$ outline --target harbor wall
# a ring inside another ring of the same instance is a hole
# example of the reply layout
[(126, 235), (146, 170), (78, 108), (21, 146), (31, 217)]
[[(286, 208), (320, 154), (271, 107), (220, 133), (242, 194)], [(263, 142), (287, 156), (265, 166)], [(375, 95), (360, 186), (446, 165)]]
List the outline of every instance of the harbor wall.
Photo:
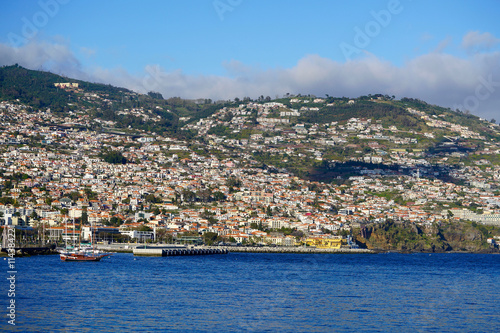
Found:
[(367, 249), (335, 248), (296, 247), (274, 247), (266, 246), (258, 247), (236, 246), (194, 246), (172, 245), (165, 245), (161, 246), (133, 244), (129, 245), (125, 244), (112, 244), (108, 245), (99, 245), (98, 249), (109, 252), (119, 252), (132, 253), (139, 256), (158, 256), (181, 255), (225, 254), (230, 252), (251, 253), (291, 253), (312, 254), (327, 253), (350, 254), (376, 253), (375, 251)]

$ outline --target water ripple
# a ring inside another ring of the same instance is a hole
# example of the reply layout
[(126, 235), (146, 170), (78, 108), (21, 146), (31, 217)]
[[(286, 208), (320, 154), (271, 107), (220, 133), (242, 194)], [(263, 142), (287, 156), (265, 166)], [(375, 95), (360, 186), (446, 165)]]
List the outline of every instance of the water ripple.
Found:
[[(55, 256), (42, 256), (16, 259), (18, 270), (16, 302), (17, 325), (12, 327), (2, 323), (2, 330), (18, 332), (201, 332), (355, 332), (427, 332), (486, 331), (495, 330), (500, 317), (491, 298), (500, 290), (500, 256), (458, 254), (420, 255), (385, 254), (381, 255), (364, 255), (244, 254), (233, 253), (228, 255), (183, 257), (143, 258), (135, 261), (130, 254), (117, 254), (108, 260), (97, 263), (63, 263)], [(0, 288), (8, 290), (6, 281), (1, 280)], [(2, 292), (3, 305), (7, 304), (6, 293)]]

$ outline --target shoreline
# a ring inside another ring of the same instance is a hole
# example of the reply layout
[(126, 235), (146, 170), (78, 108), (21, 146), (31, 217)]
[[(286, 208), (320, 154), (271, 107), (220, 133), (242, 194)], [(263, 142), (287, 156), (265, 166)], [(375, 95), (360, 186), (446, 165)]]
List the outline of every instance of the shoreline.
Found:
[[(298, 253), (305, 254), (326, 253), (349, 254), (375, 254), (376, 251), (365, 249), (351, 249), (347, 248), (333, 249), (322, 249), (307, 247), (308, 248), (300, 247), (255, 247), (233, 246), (193, 246), (175, 245), (178, 247), (184, 247), (187, 249), (202, 249), (223, 250), (236, 253)], [(122, 253), (133, 253), (134, 248), (144, 248), (146, 245), (139, 244), (137, 245), (116, 245), (112, 246), (108, 245), (99, 245), (98, 249), (109, 252)], [(174, 245), (162, 245), (164, 246), (147, 245), (147, 248), (167, 249)]]
[[(413, 252), (403, 251), (377, 250), (372, 250), (362, 249), (363, 251), (354, 251), (350, 249), (340, 249), (334, 250), (326, 249), (326, 251), (317, 251), (313, 250), (307, 251), (298, 251), (295, 249), (291, 249), (286, 251), (278, 250), (254, 250), (250, 251), (244, 250), (237, 250), (230, 248), (228, 248), (229, 253), (238, 253), (273, 254), (343, 254), (347, 255), (352, 254), (406, 254), (404, 255), (421, 254), (471, 254), (500, 255), (500, 252), (479, 252), (457, 251), (435, 252), (429, 252), (417, 251)], [(58, 255), (57, 251), (52, 253), (43, 253), (27, 255), (22, 255), (16, 254), (15, 258), (26, 257), (30, 257), (42, 255)], [(117, 253), (133, 254), (133, 249), (125, 249), (121, 250), (117, 249), (113, 249), (106, 252)], [(8, 257), (8, 253), (0, 252), (0, 257)], [(317, 250), (323, 250), (322, 248)]]
[(337, 254), (375, 254), (376, 252), (372, 250), (366, 249), (361, 249), (341, 248), (337, 249), (333, 248), (329, 249), (322, 248), (300, 247), (221, 247), (231, 252), (246, 253), (286, 253), (309, 254), (322, 254), (326, 253)]
[[(97, 246), (98, 249), (108, 252), (117, 253), (133, 253), (135, 248), (146, 248), (167, 249), (173, 247), (180, 247), (188, 249), (202, 249), (223, 250), (228, 252), (241, 253), (265, 253), (288, 254), (387, 254), (391, 253), (406, 254), (489, 254), (496, 255), (500, 254), (499, 249), (491, 249), (480, 251), (442, 251), (438, 252), (426, 251), (402, 251), (396, 250), (351, 248), (325, 248), (303, 247), (271, 247), (267, 246), (259, 247), (233, 246), (203, 246), (181, 245), (166, 244), (162, 245), (128, 244), (118, 244), (102, 245)], [(59, 253), (55, 251), (47, 251), (31, 253), (24, 253), (22, 254), (17, 251), (15, 257), (27, 257), (41, 255), (55, 255)], [(0, 257), (7, 257), (8, 253), (0, 250)]]
[[(289, 253), (302, 254), (381, 254), (388, 253), (411, 254), (415, 254), (419, 253), (426, 254), (500, 254), (499, 250), (491, 251), (479, 251), (475, 252), (471, 251), (445, 251), (441, 252), (419, 251), (406, 251), (375, 249), (352, 249), (348, 248), (332, 249), (322, 249), (307, 247), (256, 247), (234, 246), (189, 246), (188, 244), (187, 248), (200, 248), (221, 249), (236, 253), (270, 253), (285, 254)], [(121, 253), (133, 253), (134, 248), (144, 248), (145, 244), (124, 244), (118, 245), (98, 245), (98, 249), (108, 252)], [(169, 245), (146, 245), (147, 247), (154, 248), (166, 248), (174, 246), (170, 243)], [(185, 245), (175, 245), (175, 246), (183, 246)]]

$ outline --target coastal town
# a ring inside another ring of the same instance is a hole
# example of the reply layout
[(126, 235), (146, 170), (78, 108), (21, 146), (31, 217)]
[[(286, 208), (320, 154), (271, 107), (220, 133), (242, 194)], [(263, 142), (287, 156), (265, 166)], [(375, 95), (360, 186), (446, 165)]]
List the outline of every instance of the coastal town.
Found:
[[(446, 114), (432, 115), (408, 106), (405, 112), (425, 123), (425, 128), (410, 130), (372, 118), (352, 117), (341, 121), (299, 122), (301, 115), (317, 112), (324, 108), (348, 107), (360, 102), (356, 99), (330, 102), (325, 98), (290, 96), (285, 103), (262, 99), (258, 101), (236, 101), (233, 106), (223, 106), (212, 114), (193, 122), (187, 117), (181, 118), (181, 130), (196, 133), (191, 139), (143, 130), (129, 131), (116, 129), (116, 122), (102, 118), (93, 118), (81, 109), (62, 115), (47, 108), (39, 110), (15, 100), (0, 102), (0, 186), (1, 190), (0, 217), (3, 225), (12, 225), (21, 231), (20, 242), (88, 241), (93, 228), (99, 242), (154, 242), (167, 243), (187, 241), (196, 243), (291, 246), (324, 244), (327, 239), (337, 239), (329, 246), (357, 246), (351, 239), (354, 230), (362, 230), (367, 223), (406, 222), (426, 228), (435, 224), (465, 221), (492, 226), (500, 226), (500, 164), (497, 159), (500, 153), (500, 142), (491, 138), (500, 136), (500, 127), (493, 122), (482, 120), (490, 136), (463, 125), (446, 120)], [(314, 166), (326, 172), (346, 163), (352, 169), (346, 178), (336, 174), (332, 181), (301, 177), (300, 166)], [(152, 107), (128, 108), (118, 112), (152, 122), (160, 120)], [(86, 93), (74, 85), (59, 84), (57, 88), (75, 91), (84, 99), (107, 103), (106, 94)], [(440, 135), (440, 131), (451, 133), (433, 154), (423, 146)], [(392, 99), (378, 96), (369, 99), (375, 105)], [(492, 247), (500, 241), (497, 235), (486, 240)], [(462, 142), (475, 143), (472, 149)]]

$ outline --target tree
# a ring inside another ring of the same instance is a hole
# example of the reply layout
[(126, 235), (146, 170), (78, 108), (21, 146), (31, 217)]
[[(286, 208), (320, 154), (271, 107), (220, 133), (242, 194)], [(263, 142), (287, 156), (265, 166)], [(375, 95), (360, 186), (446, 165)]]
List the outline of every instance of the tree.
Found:
[(81, 221), (82, 225), (85, 224), (89, 223), (88, 222), (88, 215), (86, 211), (84, 211), (83, 213), (82, 211)]
[(228, 112), (223, 118), (222, 120), (226, 122), (230, 122), (234, 117), (234, 114), (232, 112)]
[(493, 117), (490, 122), (494, 124), (496, 124), (496, 121)]
[(153, 98), (155, 99), (159, 99), (163, 100), (163, 97), (161, 93), (157, 92), (150, 91), (149, 93), (148, 91), (148, 95)]
[(168, 233), (166, 229), (162, 228), (157, 228), (156, 233), (156, 237), (157, 241), (171, 243), (173, 238), (171, 234)]
[(158, 198), (153, 194), (148, 194), (145, 198), (146, 202), (153, 203), (160, 203), (163, 201), (159, 198)]
[(227, 198), (226, 197), (221, 191), (217, 191), (213, 193), (214, 200), (217, 201), (223, 201)]
[(273, 216), (272, 211), (270, 206), (267, 206), (266, 213), (268, 216), (272, 216), (272, 214)]
[(149, 227), (145, 225), (142, 226), (138, 228), (137, 227), (137, 231), (151, 231), (153, 230)]
[(185, 201), (190, 202), (195, 200), (196, 198), (196, 194), (193, 192), (189, 190), (185, 189), (183, 189), (181, 194), (182, 196), (182, 200)]
[(103, 158), (104, 161), (111, 164), (125, 164), (128, 162), (126, 158), (123, 156), (121, 152), (117, 151), (108, 151), (110, 152), (100, 154), (100, 157)]
[(205, 244), (210, 246), (222, 240), (222, 239), (217, 233), (213, 232), (205, 232), (202, 237)]
[(217, 221), (214, 216), (215, 216), (215, 213), (212, 213), (206, 210), (206, 209), (200, 214), (201, 218), (208, 220), (209, 224), (212, 225), (216, 223), (217, 223)]
[(69, 198), (73, 201), (77, 201), (78, 199), (82, 197), (80, 193), (76, 191), (74, 191), (68, 194)]
[(109, 221), (110, 225), (115, 226), (120, 226), (123, 222), (123, 220), (115, 216), (114, 216), (112, 217), (111, 217)]
[(231, 177), (227, 179), (226, 184), (229, 188), (234, 187), (240, 187), (241, 185), (241, 181), (237, 178), (233, 176), (231, 176)]
[(89, 188), (85, 188), (84, 191), (87, 197), (87, 199), (92, 200), (94, 200), (98, 198), (98, 193), (97, 193), (93, 191)]
[(1, 198), (0, 199), (0, 203), (3, 203), (5, 205), (15, 205), (16, 201), (16, 200), (10, 197), (3, 197)]
[(296, 240), (300, 240), (303, 236), (304, 238), (304, 234), (303, 232), (299, 230), (296, 230), (294, 231), (290, 234), (296, 238)]
[(207, 202), (209, 201), (212, 194), (211, 190), (209, 189), (204, 189), (197, 192), (197, 197), (203, 202)]

